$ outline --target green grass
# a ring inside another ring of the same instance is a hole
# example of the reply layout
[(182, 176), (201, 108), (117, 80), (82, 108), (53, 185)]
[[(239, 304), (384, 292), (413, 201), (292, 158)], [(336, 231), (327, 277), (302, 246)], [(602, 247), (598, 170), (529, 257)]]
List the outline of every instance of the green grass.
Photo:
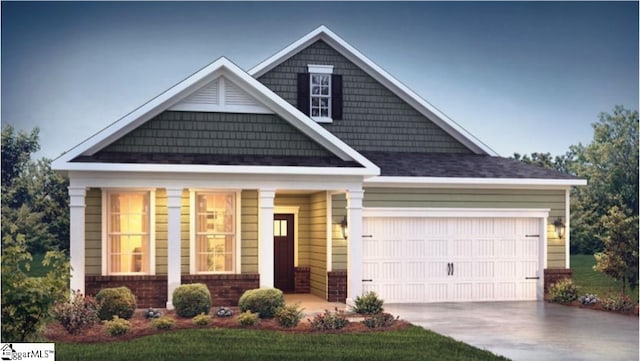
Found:
[(269, 360), (277, 361), (297, 360), (394, 360), (508, 360), (471, 346), (421, 328), (413, 326), (404, 330), (378, 333), (342, 334), (326, 334), (320, 333), (298, 334), (259, 330), (227, 329), (222, 328), (214, 329), (188, 330), (175, 331), (141, 338), (126, 342), (115, 342), (95, 344), (56, 344), (56, 360), (140, 360), (144, 361), (161, 360)]
[[(620, 293), (622, 285), (621, 282), (610, 277), (601, 272), (594, 270), (595, 260), (594, 255), (570, 255), (570, 263), (573, 274), (573, 282), (579, 289), (579, 294), (582, 295), (587, 293), (596, 294), (601, 297), (611, 293)], [(627, 293), (638, 303), (638, 292), (633, 292), (627, 287)]]

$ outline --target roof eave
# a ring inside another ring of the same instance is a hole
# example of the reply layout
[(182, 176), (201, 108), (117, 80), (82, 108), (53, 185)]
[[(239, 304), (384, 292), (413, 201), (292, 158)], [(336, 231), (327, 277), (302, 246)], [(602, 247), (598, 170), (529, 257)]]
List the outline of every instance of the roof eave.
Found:
[(576, 186), (583, 186), (587, 184), (586, 179), (550, 179), (528, 178), (477, 178), (455, 177), (411, 177), (389, 176), (377, 176), (365, 179), (365, 186), (376, 187), (437, 188), (489, 188), (536, 189), (566, 189)]

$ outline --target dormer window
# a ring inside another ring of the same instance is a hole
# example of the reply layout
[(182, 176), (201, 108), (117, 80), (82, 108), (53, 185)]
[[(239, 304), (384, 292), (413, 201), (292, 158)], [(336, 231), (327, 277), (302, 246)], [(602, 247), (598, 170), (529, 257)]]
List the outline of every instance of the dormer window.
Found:
[(298, 108), (318, 123), (330, 123), (334, 120), (342, 118), (342, 76), (333, 74), (333, 65), (308, 65), (308, 72), (298, 74)]

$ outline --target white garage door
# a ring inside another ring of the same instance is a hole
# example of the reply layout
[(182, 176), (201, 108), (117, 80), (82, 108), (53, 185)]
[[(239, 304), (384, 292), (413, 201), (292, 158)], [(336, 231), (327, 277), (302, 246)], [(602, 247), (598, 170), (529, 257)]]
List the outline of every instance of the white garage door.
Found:
[(540, 275), (540, 218), (403, 218), (369, 217), (364, 219), (363, 232), (363, 291), (375, 291), (387, 302), (444, 302), (510, 300), (536, 300), (538, 279)]

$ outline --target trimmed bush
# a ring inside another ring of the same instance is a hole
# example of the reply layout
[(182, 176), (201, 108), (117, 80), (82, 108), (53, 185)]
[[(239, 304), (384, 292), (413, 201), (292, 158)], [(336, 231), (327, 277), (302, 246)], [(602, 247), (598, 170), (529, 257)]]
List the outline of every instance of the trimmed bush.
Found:
[(255, 289), (246, 291), (240, 298), (238, 304), (241, 312), (250, 311), (254, 313), (258, 313), (260, 318), (273, 318), (277, 310), (285, 304), (283, 292), (275, 288), (266, 289)]
[(299, 304), (292, 305), (286, 305), (279, 308), (276, 312), (275, 317), (278, 323), (282, 326), (287, 328), (291, 328), (296, 327), (299, 323), (303, 316), (302, 310)]
[(57, 303), (53, 311), (54, 318), (59, 321), (64, 328), (71, 334), (75, 334), (94, 325), (94, 324), (98, 322), (98, 305), (94, 298), (84, 296), (80, 293), (73, 292), (71, 299), (65, 302)]
[(157, 329), (162, 330), (166, 330), (170, 329), (174, 326), (175, 322), (175, 320), (171, 318), (164, 316), (162, 317), (156, 318), (151, 321), (151, 325)]
[(309, 319), (311, 327), (315, 330), (336, 330), (341, 329), (346, 326), (349, 322), (344, 315), (344, 311), (339, 311), (336, 307), (335, 312), (325, 310), (324, 314), (316, 314), (313, 319)]
[(383, 305), (384, 301), (378, 297), (378, 296), (375, 292), (371, 291), (362, 296), (357, 296), (354, 301), (354, 306), (352, 307), (352, 311), (359, 314), (369, 315), (383, 312)]
[(202, 326), (208, 326), (211, 321), (211, 316), (207, 314), (203, 313), (193, 317), (192, 321), (195, 325)]
[(398, 319), (398, 317), (394, 318), (394, 316), (388, 313), (381, 312), (376, 314), (369, 315), (361, 322), (369, 328), (384, 328), (392, 326)]
[(132, 317), (136, 308), (136, 299), (132, 292), (126, 287), (118, 287), (116, 288), (105, 288), (98, 292), (96, 299), (100, 307), (98, 315), (101, 320), (112, 320), (113, 316), (117, 316), (123, 319), (128, 319)]
[(181, 285), (174, 290), (172, 297), (172, 301), (178, 316), (191, 318), (201, 313), (209, 314), (211, 307), (211, 297), (210, 292), (206, 285), (199, 283), (195, 283), (195, 284)]
[(562, 279), (549, 286), (548, 292), (550, 301), (555, 303), (568, 304), (574, 301), (578, 298), (578, 291), (576, 287), (570, 279)]
[(240, 325), (245, 326), (252, 326), (258, 323), (259, 319), (259, 314), (251, 312), (252, 311), (248, 311), (241, 313), (238, 317), (238, 321)]
[(112, 336), (118, 336), (123, 335), (129, 332), (131, 328), (131, 324), (128, 320), (121, 318), (117, 316), (113, 316), (113, 319), (109, 321), (104, 321), (105, 331)]

